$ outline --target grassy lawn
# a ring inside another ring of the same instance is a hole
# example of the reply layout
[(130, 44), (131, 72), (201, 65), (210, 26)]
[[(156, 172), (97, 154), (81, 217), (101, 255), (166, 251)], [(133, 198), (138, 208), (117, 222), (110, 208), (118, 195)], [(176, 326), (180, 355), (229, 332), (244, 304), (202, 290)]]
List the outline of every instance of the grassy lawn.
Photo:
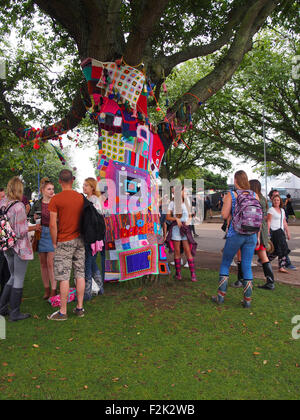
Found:
[(119, 285), (111, 284), (106, 287), (106, 295), (98, 297), (86, 305), (87, 316), (79, 320), (70, 313), (75, 304), (69, 304), (70, 316), (66, 323), (47, 322), (46, 315), (52, 312), (52, 308), (41, 300), (42, 291), (38, 264), (36, 260), (29, 267), (26, 279), (25, 300), (22, 306), (23, 311), (29, 311), (34, 316), (29, 320), (13, 324), (7, 323), (7, 339), (0, 341), (0, 399), (111, 399), (118, 400), (137, 399), (298, 399), (300, 391), (300, 340), (293, 340), (291, 335), (293, 326), (290, 319), (299, 314), (300, 289), (279, 285), (273, 293), (255, 289), (252, 310), (245, 310), (240, 305), (242, 291), (230, 289), (226, 305), (219, 309), (210, 300), (210, 296), (216, 292), (217, 276), (214, 272), (198, 271), (199, 283), (193, 284), (187, 279), (182, 282), (163, 280), (156, 285), (144, 285), (139, 281)]
[(300, 211), (295, 211), (296, 218), (299, 219), (300, 219)]

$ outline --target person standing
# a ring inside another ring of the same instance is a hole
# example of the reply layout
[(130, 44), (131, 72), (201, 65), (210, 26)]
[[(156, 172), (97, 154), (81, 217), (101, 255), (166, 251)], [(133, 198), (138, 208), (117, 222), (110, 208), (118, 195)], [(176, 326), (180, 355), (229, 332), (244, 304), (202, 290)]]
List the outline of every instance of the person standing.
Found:
[(290, 252), (286, 239), (286, 235), (289, 241), (290, 239), (290, 235), (288, 225), (286, 220), (285, 213), (282, 200), (278, 195), (274, 195), (272, 201), (272, 208), (269, 209), (267, 222), (268, 226), (268, 231), (270, 235), (275, 248), (274, 253), (270, 257), (270, 261), (278, 257), (278, 262), (279, 272), (288, 273), (286, 269), (287, 262), (287, 258)]
[(190, 270), (192, 283), (197, 281), (195, 270), (194, 258), (197, 247), (197, 243), (195, 242), (188, 225), (190, 213), (188, 200), (185, 196), (183, 187), (180, 200), (179, 212), (176, 206), (175, 200), (170, 202), (167, 220), (172, 223), (167, 237), (166, 242), (170, 250), (174, 251), (175, 257), (174, 262), (175, 260), (176, 280), (182, 280), (181, 271), (181, 248), (183, 248)]
[(250, 308), (252, 300), (253, 280), (253, 275), (251, 266), (255, 248), (258, 242), (258, 238), (256, 233), (250, 234), (241, 234), (234, 230), (233, 222), (238, 196), (241, 194), (249, 196), (249, 194), (256, 194), (250, 191), (250, 187), (247, 175), (244, 171), (237, 171), (234, 178), (235, 191), (231, 191), (225, 196), (222, 212), (222, 216), (224, 220), (231, 220), (226, 238), (226, 243), (223, 253), (223, 257), (220, 269), (219, 278), (219, 285), (218, 294), (212, 298), (213, 302), (218, 303), (219, 305), (224, 303), (228, 288), (229, 272), (230, 266), (235, 256), (240, 249), (241, 251), (241, 258), (243, 277), (244, 298), (243, 303), (243, 308)]
[(208, 211), (209, 211), (210, 219), (212, 219), (213, 218), (212, 213), (212, 206), (209, 196), (207, 196), (204, 203), (204, 220), (206, 220), (207, 212)]
[(269, 242), (268, 227), (267, 223), (268, 209), (268, 205), (267, 201), (263, 196), (261, 192), (261, 183), (257, 180), (250, 180), (250, 186), (251, 190), (255, 192), (258, 196), (261, 205), (263, 210), (263, 221), (261, 230), (260, 235), (260, 244), (255, 250), (258, 256), (263, 268), (264, 274), (266, 278), (266, 284), (262, 286), (258, 286), (258, 288), (268, 290), (275, 290), (275, 281), (272, 266), (267, 254), (267, 247)]
[[(85, 243), (85, 283), (86, 281), (85, 289), (85, 293), (84, 300), (90, 300), (92, 296), (92, 279), (93, 277), (99, 288), (99, 295), (104, 295), (103, 279), (99, 268), (97, 264), (97, 258), (98, 252), (93, 254), (92, 250), (91, 245)], [(101, 214), (103, 213), (102, 208), (101, 197), (101, 193), (97, 189), (97, 180), (93, 178), (88, 178), (84, 181), (83, 188), (83, 192), (86, 196), (89, 201), (92, 202), (96, 210)], [(102, 248), (102, 250), (104, 246), (104, 242)]]
[(295, 223), (296, 220), (296, 218), (295, 213), (292, 204), (291, 194), (287, 194), (285, 202), (285, 209), (287, 222), (288, 222), (290, 215)]
[[(287, 255), (285, 259), (286, 263), (285, 264), (285, 268), (291, 270), (296, 270), (296, 268), (292, 263), (289, 257), (289, 255)], [(271, 204), (273, 199), (276, 195), (280, 197), (279, 191), (275, 189), (272, 189), (269, 193), (268, 195), (271, 202)]]
[(78, 317), (82, 317), (86, 314), (83, 308), (83, 302), (85, 286), (85, 274), (84, 270), (85, 262), (85, 250), (84, 243), (80, 234), (80, 222), (83, 210), (84, 202), (84, 196), (73, 190), (74, 177), (71, 171), (65, 169), (60, 172), (59, 177), (59, 183), (62, 189), (62, 192), (54, 196), (49, 204), (50, 218), (50, 233), (55, 251), (54, 264), (54, 269), (55, 279), (60, 285), (60, 310), (48, 316), (48, 320), (55, 321), (66, 321), (68, 318), (67, 311), (67, 307), (70, 285), (70, 275), (73, 268), (76, 282), (77, 296), (77, 308), (73, 311)]
[[(1, 286), (0, 296), (1, 296), (5, 286), (8, 281), (10, 277), (10, 273), (8, 267), (7, 261), (4, 255), (3, 251), (0, 251), (0, 288)], [(0, 201), (4, 199), (5, 199), (6, 195), (5, 194), (5, 190), (4, 188), (0, 188)]]
[(28, 216), (30, 212), (31, 207), (30, 204), (29, 200), (28, 199), (25, 195), (23, 195), (22, 200), (22, 202), (25, 208), (26, 214)]
[(27, 232), (40, 229), (39, 225), (28, 228), (27, 215), (22, 200), (24, 187), (22, 182), (18, 177), (14, 177), (8, 182), (7, 189), (7, 198), (0, 200), (0, 208), (5, 207), (10, 224), (17, 238), (15, 245), (11, 248), (3, 252), (7, 261), (10, 273), (10, 278), (5, 287), (1, 296), (0, 303), (0, 315), (4, 316), (9, 314), (9, 319), (12, 323), (30, 318), (30, 314), (21, 314), (20, 309), (22, 301), (24, 282), (28, 262), (33, 259), (33, 253)]
[(39, 239), (37, 250), (39, 254), (41, 273), (45, 291), (43, 299), (46, 300), (56, 295), (57, 282), (56, 282), (54, 274), (54, 249), (50, 233), (50, 219), (49, 204), (54, 195), (54, 184), (47, 178), (43, 178), (41, 181), (41, 186), (40, 190), (42, 197), (40, 200), (36, 201), (31, 210), (30, 214), (32, 223), (40, 222), (42, 229), (40, 240)]

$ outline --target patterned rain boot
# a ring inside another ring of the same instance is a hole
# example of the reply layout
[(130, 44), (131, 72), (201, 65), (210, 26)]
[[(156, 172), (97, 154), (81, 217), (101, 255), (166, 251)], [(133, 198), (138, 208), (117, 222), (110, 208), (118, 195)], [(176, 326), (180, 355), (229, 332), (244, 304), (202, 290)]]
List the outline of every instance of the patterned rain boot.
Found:
[(229, 276), (224, 276), (220, 275), (219, 280), (219, 285), (218, 294), (217, 296), (212, 298), (213, 302), (214, 302), (220, 305), (224, 304), (226, 294), (227, 294)]
[(181, 269), (181, 259), (175, 259), (174, 262), (175, 262), (176, 278), (178, 280), (182, 280)]
[(192, 260), (188, 260), (188, 263), (191, 274), (191, 281), (193, 282), (197, 282), (197, 280), (195, 270), (195, 266), (194, 259), (190, 259)]
[(244, 296), (243, 307), (245, 308), (249, 308), (251, 307), (252, 297), (253, 285), (253, 281), (251, 280), (244, 280), (243, 282), (244, 292)]

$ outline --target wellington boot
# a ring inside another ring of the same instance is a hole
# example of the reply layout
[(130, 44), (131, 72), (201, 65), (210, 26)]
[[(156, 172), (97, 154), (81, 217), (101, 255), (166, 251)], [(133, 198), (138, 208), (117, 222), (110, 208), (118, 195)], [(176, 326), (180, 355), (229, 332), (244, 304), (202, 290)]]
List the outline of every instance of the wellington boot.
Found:
[(23, 290), (24, 289), (20, 289), (12, 288), (11, 294), (10, 297), (10, 306), (11, 312), (10, 310), (9, 321), (11, 322), (15, 322), (27, 319), (32, 315), (28, 314), (24, 314), (20, 313), (20, 307), (22, 302)]
[(6, 285), (1, 296), (0, 303), (0, 314), (1, 316), (5, 316), (9, 314), (9, 302), (12, 289), (12, 286), (8, 285)]

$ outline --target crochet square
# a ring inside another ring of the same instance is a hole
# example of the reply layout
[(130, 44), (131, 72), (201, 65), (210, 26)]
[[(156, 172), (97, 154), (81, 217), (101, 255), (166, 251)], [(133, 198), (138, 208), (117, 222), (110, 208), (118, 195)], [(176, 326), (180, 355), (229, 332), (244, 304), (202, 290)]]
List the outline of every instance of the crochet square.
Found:
[(144, 248), (121, 252), (119, 253), (120, 267), (120, 281), (125, 281), (147, 275), (154, 274), (158, 274), (157, 247), (158, 246), (149, 246)]
[(166, 275), (170, 274), (170, 270), (168, 264), (168, 263), (163, 262), (159, 262), (159, 274), (162, 275)]
[[(103, 68), (103, 69), (107, 69), (112, 84), (120, 94), (124, 102), (127, 101), (129, 102), (132, 108), (136, 109), (136, 105), (142, 92), (145, 82), (145, 77), (143, 73), (127, 65), (117, 66), (116, 63), (101, 63)], [(106, 96), (110, 95), (109, 94), (109, 86), (104, 80), (102, 76), (96, 86), (100, 88), (106, 89)]]
[(122, 163), (125, 162), (125, 153), (124, 142), (122, 139), (122, 134), (118, 133), (111, 134), (105, 130), (101, 130), (101, 137), (102, 139), (101, 144), (101, 148), (103, 152), (108, 158)]

